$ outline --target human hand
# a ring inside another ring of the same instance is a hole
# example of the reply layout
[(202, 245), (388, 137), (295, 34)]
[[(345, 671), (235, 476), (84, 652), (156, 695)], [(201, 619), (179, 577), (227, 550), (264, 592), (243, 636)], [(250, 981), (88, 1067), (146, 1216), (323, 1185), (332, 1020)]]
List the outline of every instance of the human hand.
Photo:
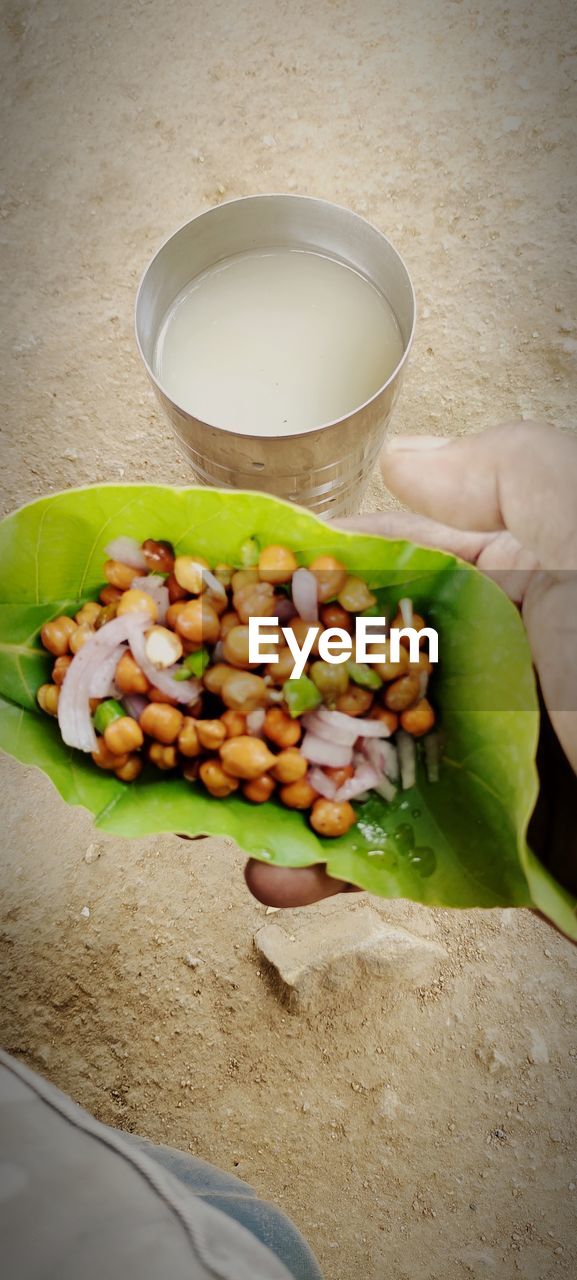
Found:
[[(381, 455), (383, 476), (388, 489), (417, 512), (394, 512), (361, 516), (342, 522), (346, 528), (394, 538), (405, 538), (455, 554), (494, 578), (521, 608), (544, 700), (554, 732), (548, 750), (549, 756), (556, 737), (573, 770), (577, 772), (577, 579), (577, 453), (577, 439), (541, 423), (518, 422), (492, 428), (479, 435), (457, 439), (423, 436), (393, 438)], [(276, 906), (303, 906), (351, 887), (330, 877), (322, 864), (298, 870), (278, 868), (249, 859), (244, 873), (249, 889), (259, 901)]]

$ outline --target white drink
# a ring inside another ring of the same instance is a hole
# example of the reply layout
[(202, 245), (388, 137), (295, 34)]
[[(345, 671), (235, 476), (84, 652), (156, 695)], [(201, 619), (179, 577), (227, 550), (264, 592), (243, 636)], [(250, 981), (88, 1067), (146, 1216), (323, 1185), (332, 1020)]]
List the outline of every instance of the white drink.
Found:
[(276, 436), (318, 427), (348, 414), (370, 398), (392, 374), (404, 351), (396, 319), (387, 301), (372, 284), (354, 270), (329, 257), (312, 252), (281, 248), (241, 254), (222, 261), (193, 280), (176, 300), (164, 319), (155, 348), (155, 373), (165, 391), (179, 407), (210, 424), (253, 435)]

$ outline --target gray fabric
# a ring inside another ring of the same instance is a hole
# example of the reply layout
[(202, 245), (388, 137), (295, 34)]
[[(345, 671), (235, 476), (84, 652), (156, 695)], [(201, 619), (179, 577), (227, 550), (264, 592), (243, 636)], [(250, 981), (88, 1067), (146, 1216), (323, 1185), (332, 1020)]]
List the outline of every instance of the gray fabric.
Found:
[(193, 1195), (157, 1163), (92, 1118), (58, 1090), (0, 1051), (0, 1259), (4, 1280), (132, 1280), (292, 1280), (285, 1266), (244, 1227)]

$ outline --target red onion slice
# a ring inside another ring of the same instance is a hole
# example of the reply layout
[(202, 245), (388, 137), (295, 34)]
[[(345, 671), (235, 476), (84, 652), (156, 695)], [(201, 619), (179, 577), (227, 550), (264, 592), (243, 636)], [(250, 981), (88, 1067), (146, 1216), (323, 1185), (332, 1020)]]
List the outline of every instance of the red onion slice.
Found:
[[(202, 690), (202, 685), (199, 680), (181, 681), (174, 680), (168, 671), (161, 671), (152, 664), (148, 658), (146, 653), (142, 615), (136, 612), (124, 615), (128, 625), (128, 638), (133, 657), (153, 686), (165, 695), (181, 704), (187, 705), (198, 700)], [(144, 617), (144, 627), (150, 629), (150, 619), (147, 613)]]
[(302, 755), (313, 764), (326, 765), (332, 767), (340, 767), (350, 764), (352, 760), (352, 745), (343, 745), (334, 741), (330, 742), (323, 738), (318, 737), (311, 732), (307, 732), (300, 747)]
[(404, 791), (410, 789), (415, 785), (416, 779), (416, 748), (414, 739), (403, 730), (399, 730), (396, 738), (398, 750), (401, 782), (401, 786)]
[(318, 736), (329, 737), (331, 741), (354, 743), (360, 737), (386, 738), (390, 736), (390, 728), (379, 720), (350, 716), (341, 712), (330, 710), (325, 707), (320, 707), (304, 719), (307, 727), (310, 727)]
[(266, 714), (265, 708), (257, 708), (246, 716), (246, 722), (248, 734), (252, 736), (262, 736), (262, 730)]
[(391, 803), (394, 799), (397, 793), (397, 788), (384, 774), (379, 782), (373, 786), (373, 790), (383, 799), (388, 803)]
[(320, 795), (329, 800), (333, 800), (337, 792), (337, 787), (333, 780), (328, 777), (320, 767), (314, 767), (307, 773), (307, 781)]
[(315, 575), (308, 569), (301, 567), (294, 572), (292, 579), (292, 597), (295, 608), (302, 619), (309, 623), (318, 623), (318, 590)]
[(139, 721), (141, 715), (148, 703), (148, 699), (143, 694), (130, 694), (122, 697), (122, 705), (127, 715)]
[(113, 619), (91, 635), (74, 657), (62, 684), (58, 709), (58, 720), (62, 739), (67, 745), (86, 752), (95, 751), (97, 743), (91, 717), (89, 701), (95, 676), (102, 664), (118, 651), (119, 645), (128, 639), (131, 633), (142, 641), (143, 629), (151, 624), (147, 615), (134, 613)]
[(399, 778), (399, 767), (397, 753), (393, 744), (387, 741), (363, 738), (361, 742), (362, 749), (367, 758), (380, 775), (385, 775), (395, 782)]
[(358, 797), (374, 787), (380, 782), (380, 776), (378, 772), (369, 761), (365, 760), (355, 770), (354, 776), (346, 780), (337, 791), (335, 797), (336, 801), (349, 801)]
[(89, 689), (89, 698), (104, 698), (111, 697), (117, 691), (114, 679), (117, 665), (125, 651), (125, 644), (116, 647), (107, 658), (103, 660), (92, 678)]
[(154, 601), (157, 607), (158, 623), (162, 624), (166, 621), (166, 616), (170, 601), (168, 589), (165, 584), (165, 580), (159, 575), (151, 574), (144, 577), (135, 577), (131, 585), (133, 589), (138, 589), (151, 597)]
[(398, 608), (401, 615), (404, 627), (411, 628), (413, 625), (413, 605), (411, 599), (407, 598), (399, 600)]
[(225, 587), (223, 585), (210, 570), (203, 566), (199, 566), (201, 569), (202, 579), (213, 594), (225, 600), (227, 599), (227, 595)]
[(120, 536), (109, 543), (105, 548), (105, 552), (108, 557), (139, 570), (146, 570), (147, 566), (147, 562), (140, 545), (135, 538)]

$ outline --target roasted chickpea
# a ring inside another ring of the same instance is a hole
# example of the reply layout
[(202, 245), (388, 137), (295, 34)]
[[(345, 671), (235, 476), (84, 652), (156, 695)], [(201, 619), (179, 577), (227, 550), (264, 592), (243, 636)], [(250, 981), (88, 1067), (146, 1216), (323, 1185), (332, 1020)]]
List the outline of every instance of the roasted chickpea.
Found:
[(264, 617), (274, 615), (276, 607), (276, 599), (273, 586), (266, 582), (259, 582), (234, 592), (233, 599), (233, 605), (240, 618), (241, 623), (247, 623), (251, 617)]
[(228, 609), (220, 616), (220, 637), (223, 641), (231, 630), (240, 625), (240, 620), (236, 611)]
[[(291, 677), (294, 666), (294, 658), (289, 648), (285, 647), (280, 649), (277, 663), (268, 663), (265, 668), (265, 675), (275, 684), (282, 685)], [(308, 664), (305, 664), (305, 674), (308, 669)]]
[(148, 570), (154, 573), (165, 574), (171, 574), (173, 570), (175, 561), (174, 550), (171, 543), (165, 540), (161, 540), (147, 539), (142, 545), (142, 550), (147, 564)]
[(211, 693), (222, 696), (222, 691), (225, 684), (236, 673), (235, 669), (224, 663), (217, 663), (207, 668), (202, 677), (205, 688)]
[(169, 600), (171, 604), (188, 599), (189, 595), (188, 591), (178, 583), (173, 571), (168, 577), (165, 584), (167, 587), (169, 595)]
[(346, 580), (337, 597), (338, 601), (349, 613), (360, 613), (376, 603), (376, 597), (372, 594), (364, 580), (355, 576), (351, 575)]
[(229, 709), (240, 712), (245, 716), (258, 707), (266, 705), (268, 691), (264, 679), (250, 672), (236, 671), (224, 682), (221, 693), (222, 700)]
[(329, 555), (320, 555), (309, 566), (310, 571), (315, 574), (317, 585), (317, 593), (319, 602), (323, 603), (336, 598), (345, 585), (348, 575), (347, 569), (337, 559)]
[(244, 779), (250, 779), (258, 777), (270, 768), (274, 766), (276, 758), (262, 740), (248, 735), (243, 735), (237, 738), (232, 738), (225, 741), (220, 748), (220, 756), (223, 768), (232, 776)]
[(373, 696), (371, 692), (360, 687), (350, 684), (348, 690), (337, 698), (335, 706), (337, 710), (345, 714), (353, 716), (363, 716), (368, 712), (372, 705), (373, 701)]
[(94, 629), (82, 623), (71, 635), (69, 642), (70, 652), (75, 655), (80, 649), (94, 633)]
[(299, 720), (291, 718), (281, 707), (270, 707), (266, 714), (263, 727), (263, 731), (266, 737), (276, 745), (284, 749), (295, 746), (301, 738), (302, 730)]
[(292, 551), (281, 545), (272, 544), (262, 549), (258, 563), (258, 572), (260, 580), (273, 585), (290, 582), (293, 574), (298, 567), (298, 563)]
[(402, 729), (414, 737), (421, 737), (430, 731), (435, 723), (435, 714), (433, 708), (426, 698), (422, 698), (411, 707), (401, 713), (400, 720)]
[(272, 776), (277, 781), (285, 785), (292, 783), (304, 778), (308, 770), (309, 764), (296, 747), (290, 747), (278, 753), (274, 766), (271, 771)]
[(432, 674), (433, 666), (428, 656), (423, 650), (419, 654), (418, 660), (416, 663), (410, 662), (409, 669), (412, 672), (417, 672), (427, 674)]
[(175, 630), (178, 617), (182, 611), (190, 601), (186, 600), (181, 600), (169, 605), (166, 615), (166, 623), (169, 628)]
[(183, 646), (180, 637), (167, 627), (157, 625), (152, 627), (145, 636), (145, 653), (149, 661), (159, 670), (166, 670), (178, 662), (183, 654)]
[(212, 720), (197, 720), (196, 725), (197, 735), (202, 747), (206, 750), (217, 751), (227, 737), (226, 728), (218, 718)]
[(324, 628), (340, 628), (350, 632), (352, 631), (353, 624), (350, 613), (335, 601), (323, 606), (320, 611), (320, 616), (322, 624)]
[(58, 713), (58, 707), (60, 688), (55, 684), (44, 684), (39, 689), (37, 693), (37, 700), (41, 710), (52, 717), (56, 717)]
[[(102, 605), (106, 607), (118, 602), (121, 598), (123, 593), (120, 589), (109, 585), (101, 590), (99, 594), (99, 599)], [(134, 576), (136, 576), (136, 572), (135, 570)]]
[(225, 727), (226, 735), (228, 738), (241, 736), (247, 734), (246, 717), (240, 713), (236, 711), (228, 709), (221, 715), (221, 721)]
[(90, 601), (85, 604), (75, 615), (75, 620), (78, 625), (86, 625), (93, 627), (101, 611), (101, 607), (98, 602)]
[(315, 801), (311, 811), (310, 820), (311, 825), (318, 834), (328, 838), (337, 837), (345, 834), (356, 821), (356, 814), (349, 801), (332, 801), (324, 798), (320, 798)]
[(133, 612), (147, 612), (153, 623), (157, 621), (158, 611), (157, 606), (153, 598), (146, 593), (138, 589), (131, 588), (123, 593), (117, 607), (117, 616), (121, 616)]
[(204, 591), (206, 586), (202, 572), (202, 568), (209, 569), (208, 563), (202, 556), (177, 556), (174, 563), (174, 575), (179, 586), (190, 594), (197, 596)]
[(420, 698), (420, 678), (418, 674), (412, 673), (403, 676), (389, 684), (384, 695), (385, 705), (391, 710), (398, 713), (406, 710)]
[(97, 747), (95, 751), (91, 753), (94, 763), (100, 768), (107, 771), (114, 771), (125, 766), (128, 760), (128, 755), (119, 756), (119, 755), (110, 751), (107, 746), (103, 737), (97, 737)]
[(408, 672), (409, 668), (409, 655), (404, 647), (400, 646), (398, 661), (391, 661), (390, 654), (390, 642), (388, 641), (378, 647), (378, 651), (385, 655), (384, 660), (373, 664), (375, 670), (384, 682), (388, 682), (397, 679)]
[(269, 800), (275, 789), (276, 783), (269, 775), (266, 774), (259, 778), (256, 778), (244, 783), (242, 790), (244, 797), (253, 803), (264, 803)]
[(104, 566), (104, 574), (109, 584), (123, 592), (129, 589), (135, 577), (137, 577), (139, 572), (134, 567), (115, 560), (107, 560)]
[(280, 786), (279, 796), (283, 804), (287, 807), (303, 810), (309, 809), (317, 798), (318, 794), (310, 784), (305, 776), (287, 785)]
[(349, 685), (349, 677), (345, 664), (331, 664), (321, 660), (317, 660), (310, 665), (309, 676), (318, 689), (327, 705), (334, 706), (338, 698), (347, 692)]
[(219, 761), (215, 759), (202, 761), (199, 770), (199, 775), (204, 785), (210, 794), (219, 798), (224, 798), (237, 790), (240, 784), (237, 778), (232, 776), (224, 771)]
[(232, 580), (235, 571), (233, 567), (225, 563), (218, 563), (213, 571), (214, 575), (225, 589), (231, 588)]
[(72, 657), (68, 655), (63, 655), (58, 657), (52, 669), (52, 673), (51, 673), (53, 684), (59, 686), (63, 684), (66, 675), (72, 661)]
[(115, 600), (110, 603), (102, 607), (98, 616), (95, 621), (94, 626), (95, 630), (98, 630), (116, 617), (118, 608), (118, 600)]
[(65, 655), (69, 650), (70, 639), (77, 628), (77, 624), (72, 618), (63, 615), (45, 623), (41, 630), (41, 641), (45, 649), (57, 657)]
[(146, 694), (150, 686), (147, 678), (142, 670), (135, 660), (131, 652), (126, 651), (120, 659), (115, 670), (115, 682), (122, 694)]
[(151, 685), (147, 693), (148, 698), (150, 703), (168, 705), (175, 708), (178, 705), (176, 699), (169, 696), (163, 691)]
[(370, 719), (377, 719), (388, 727), (391, 735), (397, 730), (399, 721), (398, 715), (394, 712), (383, 706), (375, 704), (371, 710), (370, 715)]
[(124, 716), (110, 723), (104, 731), (104, 741), (109, 751), (116, 755), (122, 755), (136, 751), (143, 745), (144, 737), (142, 729), (136, 720), (129, 716)]
[(143, 709), (139, 722), (142, 730), (145, 734), (164, 744), (171, 744), (176, 741), (183, 726), (184, 717), (178, 709), (166, 703), (151, 703)]
[(248, 586), (258, 584), (260, 580), (259, 578), (258, 569), (254, 568), (239, 570), (234, 572), (231, 579), (231, 585), (233, 594), (241, 591)]
[(178, 760), (177, 750), (175, 746), (162, 744), (161, 742), (155, 741), (149, 745), (147, 754), (150, 762), (161, 771), (169, 771), (176, 767)]
[(240, 625), (232, 628), (226, 636), (223, 642), (223, 656), (226, 662), (237, 668), (247, 668), (260, 665), (256, 663), (251, 664), (249, 660), (249, 625)]
[(324, 771), (335, 784), (337, 788), (354, 775), (354, 769), (352, 765), (334, 767), (336, 766), (324, 767)]
[(218, 616), (211, 604), (202, 598), (187, 602), (176, 618), (175, 627), (177, 633), (187, 641), (200, 645), (205, 644), (212, 645), (216, 643), (220, 634), (220, 624)]
[(120, 780), (127, 783), (135, 781), (141, 774), (143, 767), (143, 762), (140, 756), (136, 754), (128, 755), (128, 757), (125, 764), (114, 770), (116, 777)]
[(178, 748), (181, 754), (188, 758), (193, 758), (197, 756), (201, 753), (201, 746), (197, 730), (199, 722), (192, 717), (185, 716), (183, 720), (183, 724), (178, 736)]

